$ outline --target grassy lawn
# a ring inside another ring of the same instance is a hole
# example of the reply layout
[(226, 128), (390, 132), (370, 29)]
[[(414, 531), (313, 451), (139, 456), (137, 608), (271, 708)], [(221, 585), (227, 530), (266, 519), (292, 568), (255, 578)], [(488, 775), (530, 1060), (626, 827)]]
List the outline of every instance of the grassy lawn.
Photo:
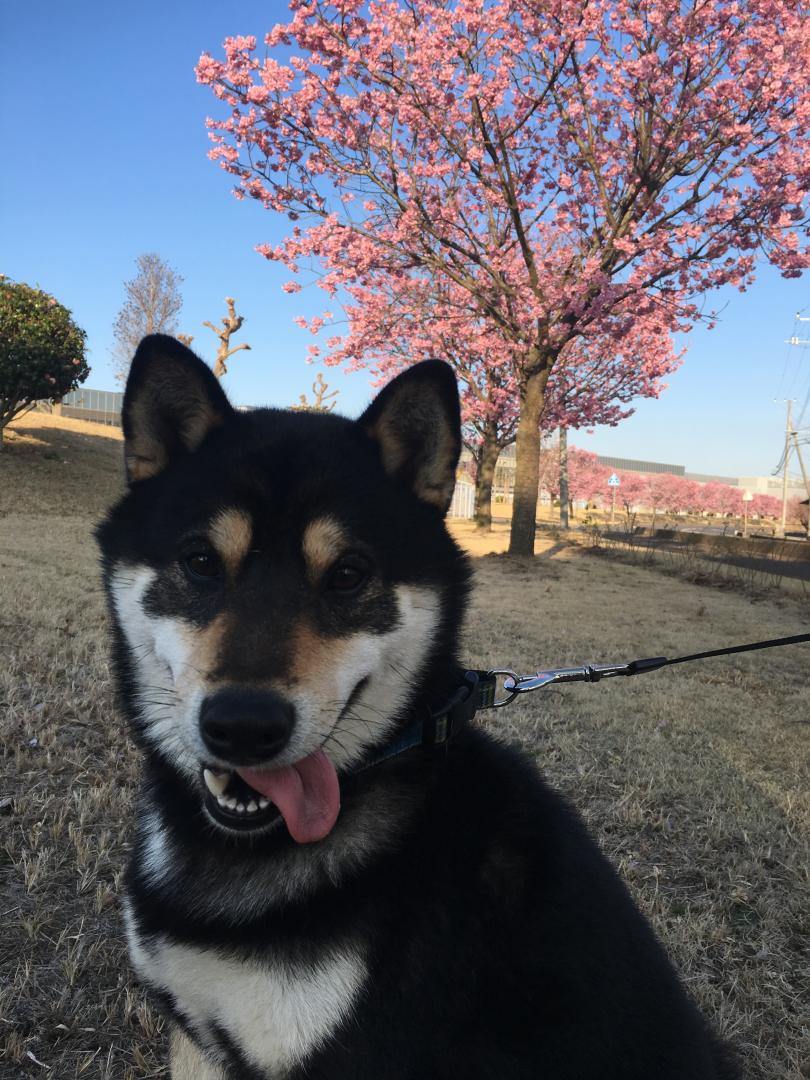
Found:
[[(114, 713), (92, 523), (120, 487), (121, 435), (110, 428), (30, 414), (16, 423), (0, 459), (0, 904), (3, 932), (0, 936), (0, 1077), (127, 1078), (165, 1077), (162, 1026), (129, 978), (117, 915), (138, 765)], [(632, 679), (548, 689), (484, 718), (493, 733), (522, 745), (579, 809), (653, 921), (705, 1011), (742, 1052), (751, 1080), (795, 1080), (810, 1076), (810, 899), (808, 840), (810, 812), (810, 694), (807, 645), (684, 666)], [(591, 556), (583, 549), (539, 539), (534, 561), (505, 559), (505, 531), (481, 539), (464, 523), (453, 530), (476, 557), (476, 590), (464, 656), (472, 667), (505, 666), (527, 673), (540, 667), (678, 654), (807, 629), (807, 601), (784, 595), (754, 597)]]

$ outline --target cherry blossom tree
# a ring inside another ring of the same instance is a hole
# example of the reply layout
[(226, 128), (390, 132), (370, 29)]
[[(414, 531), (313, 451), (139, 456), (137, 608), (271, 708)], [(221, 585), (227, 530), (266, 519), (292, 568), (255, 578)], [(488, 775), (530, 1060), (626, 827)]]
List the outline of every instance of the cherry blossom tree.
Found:
[(744, 508), (743, 499), (743, 490), (729, 485), (721, 485), (723, 489), (718, 500), (718, 508), (720, 513), (727, 516), (738, 517), (742, 517)]
[[(788, 501), (787, 508), (787, 520), (792, 523), (799, 524), (810, 534), (810, 507), (808, 507), (807, 501), (794, 497)], [(781, 500), (776, 500), (780, 502), (778, 513), (781, 514)]]
[[(224, 119), (209, 120), (214, 158), (238, 178), (237, 192), (289, 217), (292, 229), (283, 244), (258, 248), (295, 272), (315, 261), (322, 271), (319, 283), (330, 295), (358, 286), (373, 289), (410, 278), (450, 282), (465, 294), (472, 325), (486, 324), (500, 339), (499, 361), (510, 370), (518, 392), (517, 467), (510, 552), (532, 554), (541, 428), (552, 376), (573, 342), (593, 336), (620, 344), (640, 319), (656, 321), (665, 333), (688, 328), (699, 316), (699, 295), (723, 285), (748, 286), (761, 256), (794, 277), (809, 265), (806, 212), (810, 175), (810, 88), (798, 60), (808, 49), (808, 25), (801, 0), (708, 0), (699, 6), (659, 0), (427, 0), (292, 0), (290, 20), (267, 33), (264, 53), (249, 36), (226, 39), (223, 61), (204, 54), (196, 72), (230, 110)], [(644, 380), (649, 352), (633, 355), (637, 376)]]
[(624, 508), (627, 521), (629, 525), (635, 512), (647, 501), (649, 485), (647, 476), (643, 474), (627, 472), (619, 472), (620, 484), (617, 490), (617, 499)]
[(653, 512), (651, 531), (655, 529), (655, 519), (658, 513), (670, 514), (675, 513), (680, 509), (680, 478), (668, 473), (658, 473), (648, 477), (647, 501)]
[(781, 500), (774, 496), (759, 493), (755, 494), (750, 504), (750, 512), (761, 518), (776, 518), (780, 516), (781, 512)]
[(600, 464), (597, 454), (574, 447), (568, 453), (569, 483), (569, 495), (573, 501), (589, 501), (603, 500), (605, 491), (608, 490), (607, 480), (611, 473), (609, 468)]
[(539, 459), (539, 490), (547, 493), (553, 499), (559, 495), (560, 481), (560, 450), (559, 441), (557, 440), (541, 448)]

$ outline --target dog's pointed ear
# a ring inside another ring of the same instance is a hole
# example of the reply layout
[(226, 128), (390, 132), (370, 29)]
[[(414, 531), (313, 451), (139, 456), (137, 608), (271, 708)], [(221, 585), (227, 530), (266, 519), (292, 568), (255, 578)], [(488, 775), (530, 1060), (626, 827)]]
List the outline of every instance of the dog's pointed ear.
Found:
[(438, 508), (444, 515), (450, 504), (455, 484), (455, 472), (461, 450), (460, 411), (457, 383), (451, 367), (442, 361), (430, 360), (411, 367), (386, 385), (357, 422), (378, 445), (385, 470), (408, 485), (419, 499)]
[(211, 430), (224, 424), (233, 414), (233, 410), (212, 370), (189, 349), (169, 336), (156, 334), (143, 338), (133, 359), (126, 386), (122, 410), (122, 424), (125, 443), (125, 463), (128, 483), (133, 483), (157, 475), (174, 459), (197, 449)]

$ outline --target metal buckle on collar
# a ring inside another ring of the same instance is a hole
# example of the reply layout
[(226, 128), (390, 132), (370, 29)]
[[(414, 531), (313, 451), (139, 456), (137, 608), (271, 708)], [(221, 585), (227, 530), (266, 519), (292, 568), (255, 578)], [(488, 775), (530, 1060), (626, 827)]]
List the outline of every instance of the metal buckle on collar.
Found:
[(489, 702), (494, 701), (495, 687), (495, 679), (490, 677), (490, 673), (475, 671), (466, 671), (464, 677), (464, 682), (445, 703), (436, 710), (432, 710), (424, 724), (422, 745), (426, 748), (433, 749), (439, 747), (446, 748), (451, 739), (463, 726), (471, 721), (478, 709), (489, 707)]

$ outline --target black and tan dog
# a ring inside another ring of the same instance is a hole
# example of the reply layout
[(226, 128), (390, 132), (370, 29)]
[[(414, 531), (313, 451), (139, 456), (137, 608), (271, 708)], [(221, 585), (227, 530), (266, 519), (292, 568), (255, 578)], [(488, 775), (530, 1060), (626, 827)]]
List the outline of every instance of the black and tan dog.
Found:
[(451, 370), (439, 361), (417, 365), (388, 385), (359, 420), (274, 410), (236, 412), (206, 365), (173, 339), (152, 336), (138, 349), (127, 387), (123, 413), (128, 491), (98, 530), (114, 632), (114, 659), (122, 705), (145, 758), (138, 822), (127, 887), (126, 920), (132, 963), (175, 1021), (171, 1070), (174, 1078), (270, 1080), (717, 1080), (738, 1075), (685, 994), (644, 919), (570, 807), (546, 786), (530, 763), (473, 727), (456, 736), (446, 754), (405, 747), (403, 732), (460, 686), (457, 641), (468, 585), (468, 564), (444, 527), (460, 446), (458, 397)]

